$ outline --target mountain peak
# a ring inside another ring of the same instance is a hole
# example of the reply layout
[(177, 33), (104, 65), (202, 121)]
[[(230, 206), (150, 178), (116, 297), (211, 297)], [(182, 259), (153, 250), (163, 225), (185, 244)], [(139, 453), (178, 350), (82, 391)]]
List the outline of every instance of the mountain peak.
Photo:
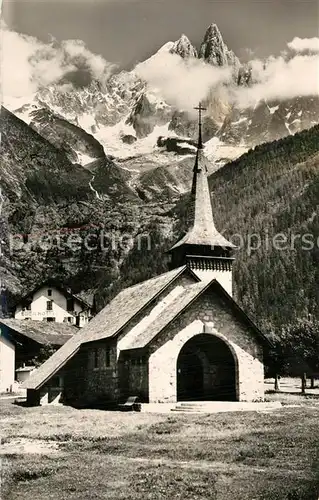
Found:
[(223, 39), (222, 35), (218, 27), (214, 22), (207, 28), (204, 39), (201, 45), (199, 53), (199, 57), (205, 59), (209, 63), (215, 66), (232, 66), (239, 67), (240, 65), (239, 61), (233, 51), (229, 50)]
[(176, 41), (170, 50), (170, 53), (180, 55), (182, 58), (197, 57), (197, 52), (195, 48), (190, 41), (188, 37), (184, 34), (182, 34), (179, 40)]
[(210, 33), (213, 34), (219, 34), (221, 38), (221, 33), (217, 25), (218, 24), (213, 23), (211, 24), (210, 24), (206, 31), (205, 37), (206, 36)]

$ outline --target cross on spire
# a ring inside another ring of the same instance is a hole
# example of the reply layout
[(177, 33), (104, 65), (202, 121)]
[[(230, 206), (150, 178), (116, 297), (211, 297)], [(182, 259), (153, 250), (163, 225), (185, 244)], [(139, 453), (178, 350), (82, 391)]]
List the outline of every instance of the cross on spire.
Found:
[(201, 103), (201, 101), (198, 106), (199, 107), (194, 107), (195, 110), (198, 110), (199, 117), (198, 124), (199, 128), (198, 145), (198, 149), (203, 149), (202, 136), (202, 111), (206, 111), (208, 109), (204, 107), (203, 107)]

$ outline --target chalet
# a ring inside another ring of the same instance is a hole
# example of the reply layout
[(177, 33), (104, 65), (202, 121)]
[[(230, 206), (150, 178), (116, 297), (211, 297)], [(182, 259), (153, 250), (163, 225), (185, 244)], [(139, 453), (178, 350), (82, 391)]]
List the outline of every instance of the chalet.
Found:
[(234, 258), (234, 245), (218, 232), (214, 223), (200, 125), (199, 137), (189, 204), (189, 230), (169, 251), (171, 269), (165, 273), (123, 290), (79, 333), (75, 335), (32, 374), (25, 384), (30, 404), (38, 404), (49, 394), (53, 379), (59, 376), (61, 397), (66, 404), (85, 406), (100, 401), (118, 403), (130, 396), (138, 396), (142, 403), (173, 403), (185, 400), (198, 400), (261, 401), (264, 397), (264, 352), (269, 346), (268, 340), (241, 308), (232, 297), (232, 270)]
[(77, 295), (73, 294), (70, 290), (60, 285), (53, 282), (47, 282), (39, 287), (31, 293), (24, 297), (16, 307), (14, 315), (15, 319), (63, 323), (68, 323), (75, 326), (82, 327), (88, 323), (92, 316), (92, 302), (83, 299)]

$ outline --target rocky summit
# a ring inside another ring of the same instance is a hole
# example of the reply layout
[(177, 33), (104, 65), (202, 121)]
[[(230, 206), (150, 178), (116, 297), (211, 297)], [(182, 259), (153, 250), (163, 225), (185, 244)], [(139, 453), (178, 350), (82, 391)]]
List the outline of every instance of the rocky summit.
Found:
[(236, 68), (240, 68), (240, 63), (233, 51), (229, 50), (223, 39), (223, 38), (216, 24), (211, 24), (208, 28), (205, 34), (204, 39), (201, 45), (199, 52), (199, 57), (204, 59), (210, 64), (217, 66), (232, 66)]
[(188, 38), (185, 34), (182, 34), (181, 38), (175, 42), (173, 46), (170, 50), (170, 53), (179, 55), (183, 58), (187, 58), (191, 57), (195, 58), (198, 56), (196, 48), (194, 47)]
[[(116, 71), (103, 83), (93, 80), (86, 86), (76, 87), (54, 84), (40, 89), (30, 98), (19, 100), (19, 106), (9, 99), (3, 102), (7, 108), (67, 154), (71, 162), (85, 165), (101, 157), (101, 152), (122, 159), (158, 153), (165, 151), (158, 144), (158, 137), (196, 140), (196, 113), (192, 110), (196, 103), (193, 94), (200, 86), (200, 98), (207, 108), (203, 118), (206, 150), (211, 152), (219, 165), (237, 157), (250, 147), (286, 136), (313, 126), (318, 122), (319, 95), (296, 96), (278, 99), (254, 95), (254, 86), (259, 85), (250, 63), (242, 63), (225, 42), (217, 25), (213, 23), (208, 27), (198, 51), (184, 33), (177, 42), (167, 42), (153, 56), (129, 70)], [(186, 97), (180, 99), (186, 81)], [(244, 103), (239, 96), (245, 95)], [(195, 89), (189, 94), (191, 88)]]

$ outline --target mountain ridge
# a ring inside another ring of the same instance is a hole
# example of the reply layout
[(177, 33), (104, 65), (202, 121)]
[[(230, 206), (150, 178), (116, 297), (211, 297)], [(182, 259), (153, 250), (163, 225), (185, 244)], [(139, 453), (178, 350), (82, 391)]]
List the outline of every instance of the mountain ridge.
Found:
[[(65, 130), (60, 127), (59, 135), (55, 130), (56, 142), (62, 144), (73, 162), (79, 161), (83, 165), (95, 159), (74, 148), (74, 135), (69, 139), (69, 123), (81, 129), (96, 140), (104, 149), (104, 154), (122, 158), (156, 152), (158, 137), (163, 136), (167, 138), (183, 137), (189, 140), (196, 140), (197, 130), (197, 117), (191, 109), (175, 102), (178, 97), (178, 91), (164, 90), (157, 85), (163, 67), (163, 79), (169, 77), (165, 73), (165, 65), (168, 61), (172, 74), (186, 71), (184, 79), (194, 78), (194, 91), (198, 83), (197, 71), (212, 68), (217, 71), (231, 69), (232, 80), (219, 84), (208, 85), (202, 96), (203, 103), (207, 109), (203, 117), (205, 141), (217, 139), (222, 150), (226, 146), (249, 148), (261, 143), (278, 139), (318, 124), (319, 108), (319, 96), (302, 96), (286, 99), (274, 99), (258, 98), (254, 106), (242, 107), (231, 100), (231, 94), (243, 88), (248, 91), (255, 82), (252, 75), (252, 65), (242, 63), (224, 41), (217, 24), (211, 24), (206, 31), (198, 51), (184, 33), (176, 42), (167, 42), (152, 56), (129, 71), (125, 70), (113, 73), (105, 83), (94, 81), (84, 88), (62, 87), (56, 84), (40, 90), (27, 102), (17, 108), (9, 106), (10, 110), (43, 134), (50, 125), (50, 115), (58, 116), (65, 121)], [(153, 76), (154, 71), (158, 76), (154, 83), (147, 82), (142, 76)], [(219, 160), (219, 145), (215, 149), (216, 160)], [(43, 117), (46, 113), (48, 117), (45, 124)]]

